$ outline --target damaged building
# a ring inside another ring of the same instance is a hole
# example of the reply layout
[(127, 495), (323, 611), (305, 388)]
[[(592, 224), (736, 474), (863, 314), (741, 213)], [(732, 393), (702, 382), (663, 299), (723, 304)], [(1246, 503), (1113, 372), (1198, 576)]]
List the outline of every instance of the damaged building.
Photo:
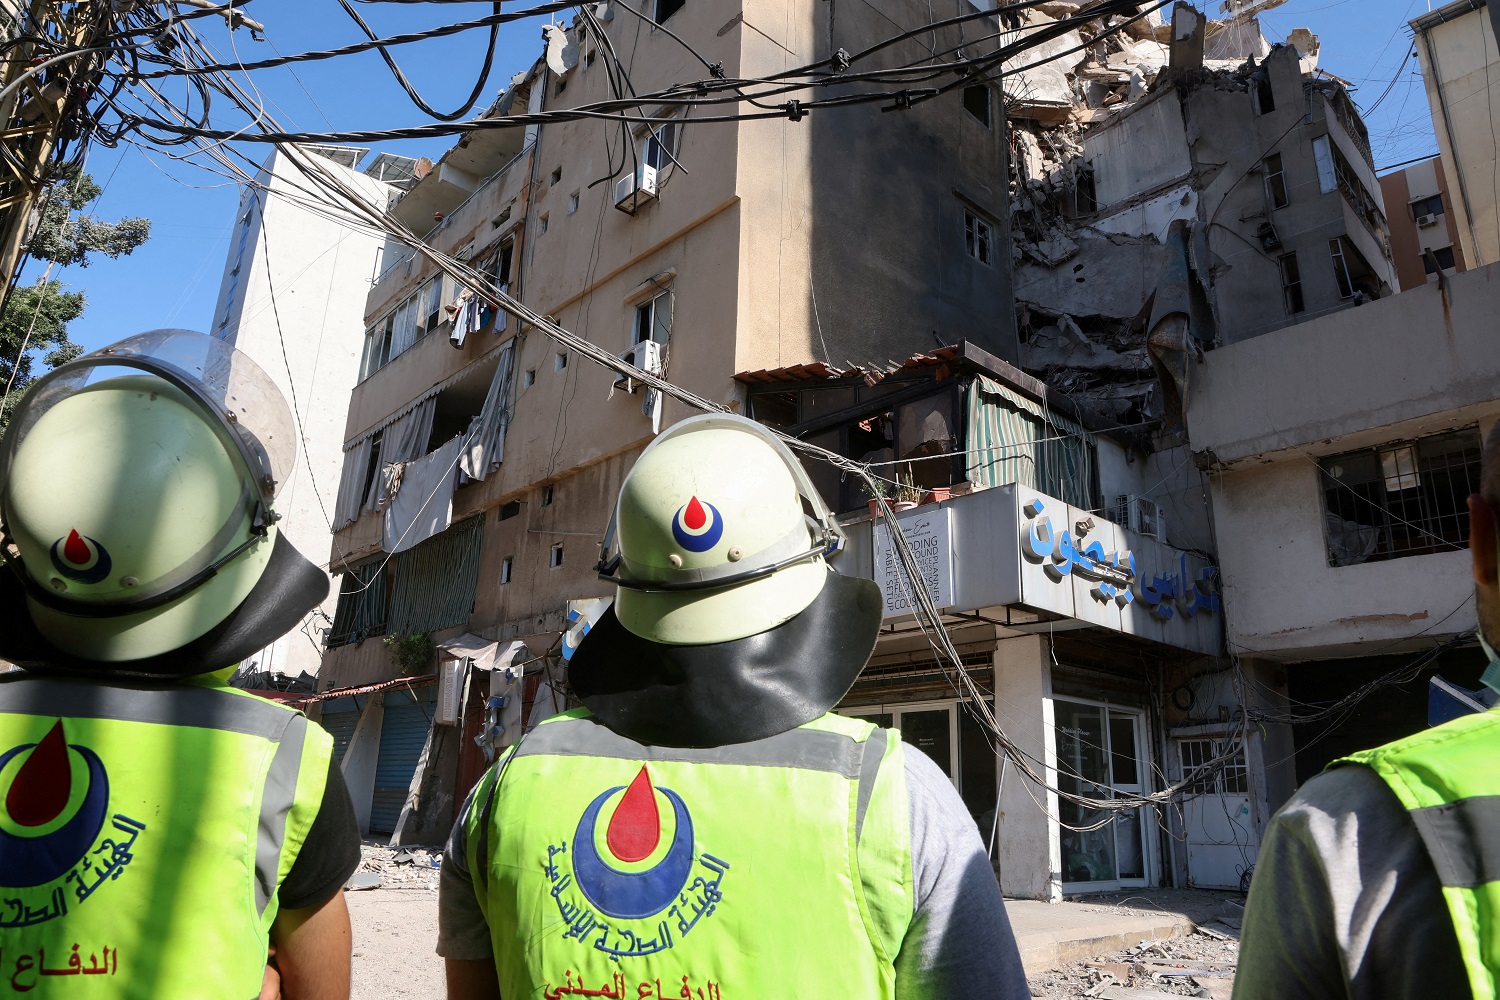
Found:
[[(1177, 4), (1167, 24), (1142, 18), (1107, 36), (1116, 19), (1100, 19), (1097, 45), (1082, 28), (1053, 42), (1054, 61), (1010, 76), (1012, 233), (1021, 367), (1126, 424), (1161, 418), (1169, 431), (1180, 426), (1189, 359), (1214, 346), (1228, 344), (1388, 295), (1397, 287), (1384, 210), (1367, 133), (1343, 81), (1319, 68), (1319, 39), (1298, 28), (1280, 45), (1267, 43), (1257, 17), (1286, 0), (1230, 0), (1212, 22), (1187, 4)], [(1057, 3), (1026, 13), (1021, 33), (1088, 4)]]

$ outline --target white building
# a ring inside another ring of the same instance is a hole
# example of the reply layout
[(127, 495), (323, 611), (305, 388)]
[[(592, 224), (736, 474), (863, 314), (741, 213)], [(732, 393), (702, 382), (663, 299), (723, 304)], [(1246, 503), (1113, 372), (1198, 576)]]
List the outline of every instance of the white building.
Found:
[[(209, 332), (241, 349), (271, 377), (295, 412), (300, 434), (297, 465), (279, 493), (280, 528), (299, 551), (317, 561), (325, 553), (341, 467), (343, 427), (364, 341), (362, 320), (366, 295), (379, 269), (384, 237), (348, 224), (324, 205), (317, 186), (278, 148), (268, 157), (240, 201), (221, 287)], [(323, 630), (332, 618), (335, 594), (297, 628), (242, 665), (259, 676), (316, 674), (321, 659)], [(379, 204), (395, 193), (397, 187), (354, 170), (367, 151), (345, 147), (307, 146), (305, 150), (323, 157), (329, 170)], [(383, 155), (375, 159), (370, 172), (398, 176), (410, 174), (408, 159)]]

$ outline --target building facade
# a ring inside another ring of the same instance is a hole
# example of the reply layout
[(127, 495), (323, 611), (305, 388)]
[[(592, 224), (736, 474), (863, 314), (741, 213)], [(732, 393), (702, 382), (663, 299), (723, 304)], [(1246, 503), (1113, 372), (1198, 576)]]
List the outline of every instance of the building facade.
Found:
[(1401, 291), (1405, 291), (1438, 281), (1438, 276), (1461, 273), (1467, 269), (1462, 247), (1457, 240), (1454, 205), (1439, 156), (1379, 177), (1382, 196), (1391, 213), (1389, 223), (1393, 261)]
[[(898, 115), (867, 107), (739, 123), (697, 123), (663, 109), (660, 126), (603, 126), (590, 120), (474, 133), (445, 154), (391, 210), (435, 247), (473, 263), (529, 306), (640, 367), (743, 413), (744, 390), (735, 373), (796, 364), (880, 362), (967, 338), (1001, 358), (1014, 359), (1003, 117), (998, 92), (982, 84)], [(572, 604), (610, 595), (594, 573), (600, 539), (622, 477), (658, 427), (690, 415), (687, 409), (571, 355), (543, 335), (480, 306), (420, 255), (390, 253), (365, 305), (366, 351), (343, 431), (344, 461), (331, 558), (342, 591), (319, 684), (326, 712), (358, 715), (347, 754), (378, 746), (372, 790), (353, 789), (371, 831), (429, 838), (447, 829), (460, 773), (477, 775), (478, 749), (454, 727), (437, 727), (422, 750), (401, 749), (365, 722), (373, 698), (389, 713), (393, 687), (352, 696), (339, 693), (399, 678), (392, 651), (398, 637), (474, 635), (524, 643), (534, 676), (556, 655)], [(820, 6), (711, 8), (660, 3), (655, 16), (731, 78), (766, 75), (843, 50), (859, 51), (901, 26), (927, 23), (927, 6), (892, 0), (834, 19)], [(624, 10), (591, 10), (566, 30), (556, 55), (519, 76), (493, 112), (560, 109), (609, 96), (617, 57), (637, 89), (658, 89), (703, 72), (694, 53)], [(913, 61), (961, 38), (940, 28), (882, 51), (882, 65)], [(421, 804), (408, 823), (373, 806), (382, 790), (401, 784), (403, 771)], [(477, 671), (469, 681), (470, 706), (484, 704)]]
[[(1364, 307), (1216, 350), (1205, 357), (1187, 413), (1194, 457), (1209, 471), (1230, 652), (1258, 684), (1285, 691), (1290, 701), (1277, 711), (1245, 710), (1279, 747), (1266, 764), (1272, 807), (1334, 758), (1419, 731), (1428, 724), (1428, 679), (1434, 674), (1473, 690), (1486, 661), (1476, 642), (1466, 498), (1478, 490), (1481, 443), (1500, 414), (1500, 346), (1493, 334), (1500, 269), (1490, 264)], [(1374, 359), (1357, 379), (1340, 377), (1355, 357)]]
[[(297, 462), (278, 494), (279, 527), (293, 545), (313, 559), (321, 559), (342, 466), (341, 437), (351, 391), (356, 379), (363, 339), (351, 333), (363, 316), (364, 301), (379, 264), (384, 238), (345, 221), (326, 207), (319, 188), (279, 149), (267, 158), (241, 197), (219, 294), (209, 332), (245, 353), (272, 379), (295, 414), (300, 435)], [(240, 683), (266, 689), (320, 669), (323, 635), (335, 609), (334, 596), (293, 631), (242, 664)], [(320, 157), (328, 169), (382, 205), (398, 189), (355, 170), (366, 151), (344, 147), (304, 146), (304, 152)]]
[(1410, 21), (1445, 174), (1454, 191), (1450, 226), (1467, 266), (1474, 267), (1500, 261), (1500, 199), (1500, 157), (1495, 143), (1496, 104), (1500, 99), (1500, 54), (1492, 19), (1485, 0), (1455, 0)]

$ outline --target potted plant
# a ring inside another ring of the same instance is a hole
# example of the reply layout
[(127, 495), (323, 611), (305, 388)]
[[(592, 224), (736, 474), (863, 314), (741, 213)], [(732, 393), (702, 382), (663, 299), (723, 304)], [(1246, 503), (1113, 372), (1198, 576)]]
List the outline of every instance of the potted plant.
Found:
[(895, 491), (893, 510), (898, 512), (914, 508), (920, 504), (924, 491), (915, 485), (913, 477), (910, 472), (898, 475), (898, 484)]
[(891, 496), (891, 485), (884, 480), (876, 478), (862, 483), (862, 488), (869, 496), (867, 503), (869, 515), (872, 520), (880, 516), (880, 500)]

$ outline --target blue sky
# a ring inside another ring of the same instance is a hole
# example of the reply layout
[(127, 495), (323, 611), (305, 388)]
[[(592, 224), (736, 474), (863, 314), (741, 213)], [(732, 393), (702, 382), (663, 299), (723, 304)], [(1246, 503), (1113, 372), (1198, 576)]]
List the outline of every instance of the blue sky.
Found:
[[(207, 330), (215, 303), (239, 195), (234, 181), (171, 158), (167, 150), (93, 148), (86, 167), (106, 190), (94, 208), (101, 217), (144, 216), (153, 220), (152, 240), (128, 258), (55, 272), (62, 281), (87, 293), (87, 312), (69, 328), (73, 340), (91, 349), (136, 332), (168, 325)], [(1357, 103), (1366, 110), (1391, 88), (1366, 119), (1378, 167), (1436, 153), (1429, 109), (1414, 59), (1407, 58), (1411, 41), (1406, 21), (1429, 8), (1428, 0), (1293, 0), (1261, 17), (1267, 35), (1276, 42), (1295, 27), (1307, 27), (1321, 38), (1321, 67), (1353, 83)], [(307, 130), (400, 127), (427, 121), (395, 83), (374, 52), (253, 73), (251, 78), (271, 113), (290, 127)], [(231, 39), (222, 26), (198, 20), (201, 32), (222, 57), (248, 60), (344, 44), (361, 39), (358, 27), (330, 0), (259, 0), (245, 9), (267, 25), (267, 42), (256, 43), (242, 30)], [(396, 59), (428, 103), (444, 111), (457, 108), (472, 87), (482, 61), (487, 32), (477, 31), (392, 49)], [(360, 12), (382, 36), (483, 16), (493, 9), (489, 3), (411, 4), (359, 4)], [(528, 20), (502, 26), (494, 68), (478, 107), (486, 106), (514, 74), (540, 54), (540, 22)], [(407, 155), (437, 157), (453, 140), (393, 142), (373, 147)], [(259, 162), (268, 148), (246, 143), (238, 148)], [(21, 280), (34, 280), (42, 268), (32, 264)], [(1218, 2), (1199, 4), (1218, 17)]]

